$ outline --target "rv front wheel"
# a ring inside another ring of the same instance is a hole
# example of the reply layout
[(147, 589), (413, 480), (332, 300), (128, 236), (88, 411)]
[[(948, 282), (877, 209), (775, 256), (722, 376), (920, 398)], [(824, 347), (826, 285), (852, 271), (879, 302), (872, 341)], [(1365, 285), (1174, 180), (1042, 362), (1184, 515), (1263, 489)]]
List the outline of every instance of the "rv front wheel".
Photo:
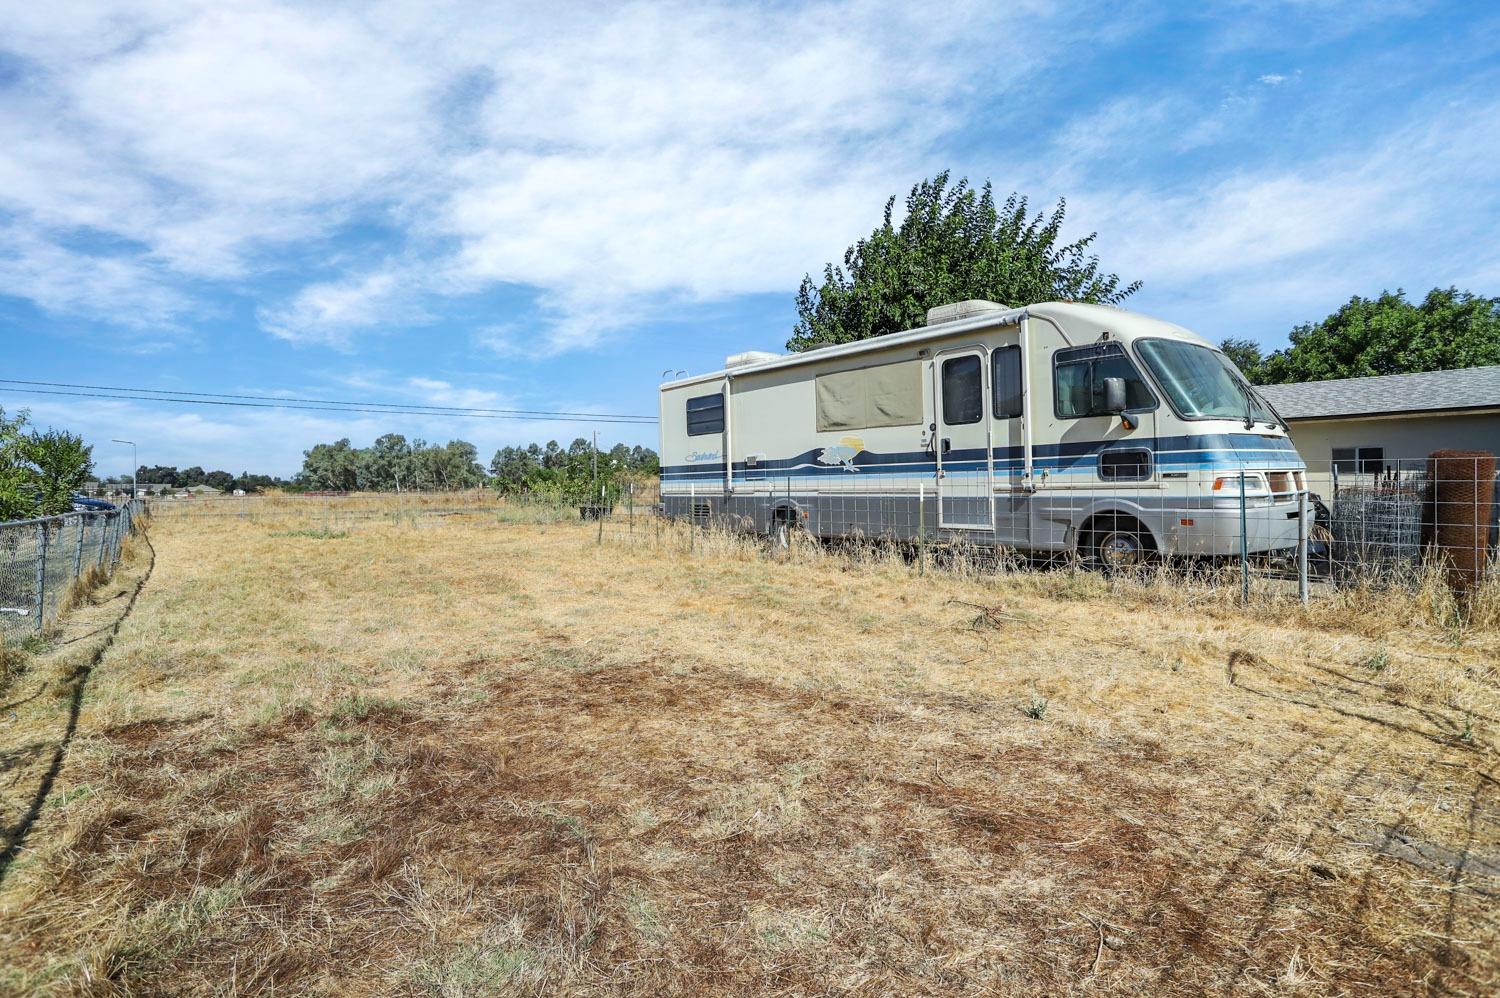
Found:
[(1111, 529), (1097, 535), (1093, 546), (1095, 556), (1104, 567), (1113, 570), (1133, 568), (1144, 563), (1147, 557), (1148, 549), (1138, 532), (1126, 529)]

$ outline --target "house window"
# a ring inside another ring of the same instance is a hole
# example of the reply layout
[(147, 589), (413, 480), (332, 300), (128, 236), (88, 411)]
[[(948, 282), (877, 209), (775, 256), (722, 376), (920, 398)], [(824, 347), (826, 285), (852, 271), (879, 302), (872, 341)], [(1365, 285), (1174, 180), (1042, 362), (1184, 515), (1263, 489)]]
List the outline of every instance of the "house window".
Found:
[(1019, 418), (1022, 414), (1021, 350), (1018, 344), (999, 348), (992, 353), (993, 410), (995, 419)]
[(1106, 408), (1105, 383), (1106, 378), (1121, 378), (1126, 384), (1126, 411), (1146, 411), (1156, 408), (1156, 399), (1119, 343), (1110, 342), (1083, 347), (1059, 350), (1055, 356), (1054, 385), (1056, 415), (1060, 418), (1077, 418), (1110, 414)]
[(689, 436), (696, 436), (723, 433), (724, 428), (724, 399), (721, 393), (687, 399), (686, 407), (687, 431)]
[(969, 355), (943, 361), (942, 370), (943, 422), (950, 426), (977, 423), (982, 419), (983, 409), (982, 365), (979, 356)]
[(1099, 456), (1098, 469), (1099, 477), (1104, 480), (1115, 481), (1141, 481), (1149, 479), (1151, 475), (1151, 451), (1142, 448), (1104, 450)]
[(1332, 453), (1333, 468), (1340, 474), (1378, 474), (1384, 469), (1383, 447), (1366, 447), (1333, 448)]

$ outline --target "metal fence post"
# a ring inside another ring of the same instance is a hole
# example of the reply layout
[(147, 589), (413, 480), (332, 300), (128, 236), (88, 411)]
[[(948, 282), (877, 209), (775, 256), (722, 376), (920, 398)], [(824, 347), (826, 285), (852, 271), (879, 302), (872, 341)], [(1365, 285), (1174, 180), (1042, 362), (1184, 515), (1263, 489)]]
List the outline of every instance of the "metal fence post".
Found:
[(108, 521), (106, 517), (101, 523), (98, 516), (103, 516), (103, 513), (96, 516), (91, 513), (91, 518), (100, 523), (98, 541), (98, 545), (96, 553), (95, 562), (96, 567), (102, 569), (104, 565), (107, 539), (107, 535)]
[(1242, 469), (1239, 475), (1240, 552), (1242, 571), (1242, 604), (1248, 605), (1249, 599), (1249, 576), (1247, 522), (1247, 500), (1246, 496), (1247, 480), (1246, 472)]
[(37, 523), (37, 551), (35, 573), (36, 605), (34, 627), (35, 632), (39, 634), (43, 631), (44, 617), (46, 577), (47, 537), (47, 522)]
[(696, 521), (695, 485), (690, 482), (689, 489), (689, 549), (690, 553), (694, 550)]
[(596, 539), (596, 546), (602, 545), (602, 539), (605, 508), (605, 487), (601, 482), (599, 494), (599, 504), (596, 511), (598, 524), (598, 531)]
[(72, 577), (76, 580), (81, 575), (81, 564), (87, 518), (81, 512), (77, 517), (77, 533)]
[(627, 489), (628, 527), (629, 534), (633, 537), (633, 495), (634, 487), (633, 482), (628, 484)]
[(1309, 602), (1309, 570), (1308, 563), (1309, 541), (1309, 530), (1307, 521), (1308, 507), (1308, 495), (1305, 489), (1298, 492), (1298, 565), (1298, 584), (1300, 601), (1305, 607)]
[(919, 576), (925, 576), (926, 551), (925, 538), (925, 484), (919, 482), (918, 509), (918, 522), (917, 527), (919, 562)]

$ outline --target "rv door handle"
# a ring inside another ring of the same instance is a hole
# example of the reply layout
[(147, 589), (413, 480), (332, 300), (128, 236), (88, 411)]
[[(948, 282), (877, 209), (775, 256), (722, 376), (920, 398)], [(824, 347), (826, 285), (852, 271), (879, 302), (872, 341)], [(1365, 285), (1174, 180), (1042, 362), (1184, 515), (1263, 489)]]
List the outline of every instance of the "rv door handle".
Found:
[(951, 438), (944, 437), (941, 441), (941, 452), (945, 455), (949, 453), (952, 449)]

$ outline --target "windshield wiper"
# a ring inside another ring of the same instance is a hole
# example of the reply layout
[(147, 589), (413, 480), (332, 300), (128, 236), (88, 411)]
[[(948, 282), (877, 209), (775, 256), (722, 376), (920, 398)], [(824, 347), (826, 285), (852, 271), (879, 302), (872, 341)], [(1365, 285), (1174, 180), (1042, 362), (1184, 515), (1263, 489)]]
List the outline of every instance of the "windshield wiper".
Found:
[(1244, 382), (1236, 378), (1232, 380), (1241, 395), (1245, 404), (1245, 428), (1249, 430), (1254, 428), (1255, 424), (1253, 417), (1253, 400), (1250, 392)]

